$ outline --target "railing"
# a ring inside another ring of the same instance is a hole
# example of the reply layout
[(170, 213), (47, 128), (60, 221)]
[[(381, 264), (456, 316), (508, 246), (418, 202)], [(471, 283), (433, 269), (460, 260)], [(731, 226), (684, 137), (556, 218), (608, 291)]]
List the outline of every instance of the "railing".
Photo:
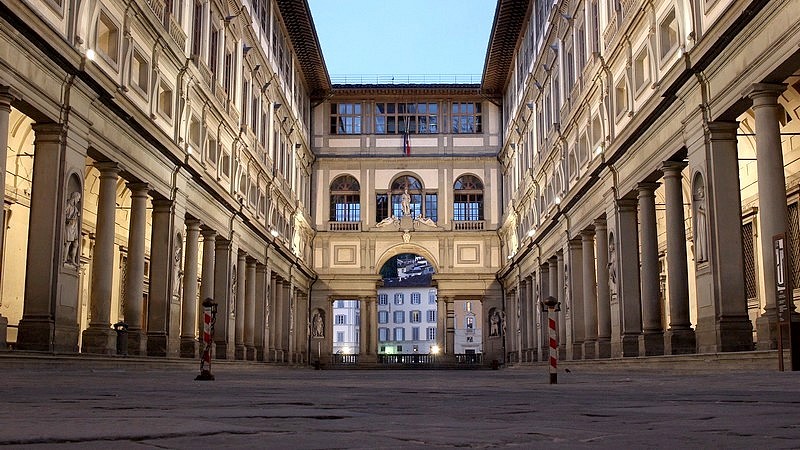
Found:
[(156, 16), (158, 17), (159, 21), (163, 23), (164, 18), (165, 2), (164, 0), (146, 0), (147, 4)]
[(361, 221), (354, 221), (352, 222), (329, 222), (329, 231), (361, 231)]
[(332, 84), (479, 84), (482, 80), (482, 74), (394, 74), (346, 74), (342, 75), (332, 75), (331, 80)]
[(472, 354), (458, 354), (454, 355), (458, 364), (473, 365), (482, 365), (482, 354), (478, 353), (474, 353)]
[(436, 359), (434, 355), (430, 354), (378, 354), (378, 361), (380, 364), (393, 365), (430, 365), (434, 364)]
[(358, 364), (358, 354), (333, 354), (331, 361), (333, 365), (354, 365)]
[(615, 36), (617, 31), (617, 14), (618, 13), (614, 12), (609, 19), (609, 22), (603, 34), (604, 44), (604, 48), (607, 49), (610, 47), (611, 42)]
[(477, 230), (479, 231), (485, 229), (485, 222), (481, 220), (482, 221), (453, 221), (453, 229), (456, 231), (473, 231)]
[(170, 35), (182, 50), (185, 49), (185, 45), (187, 37), (181, 26), (177, 21), (173, 15), (169, 16), (168, 30)]

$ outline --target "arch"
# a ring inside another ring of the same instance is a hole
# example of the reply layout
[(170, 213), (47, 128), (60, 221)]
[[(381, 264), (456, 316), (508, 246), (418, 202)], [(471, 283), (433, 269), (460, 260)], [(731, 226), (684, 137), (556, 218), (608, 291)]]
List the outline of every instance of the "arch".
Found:
[(471, 174), (464, 174), (457, 178), (454, 183), (453, 202), (453, 221), (479, 221), (484, 219), (484, 186), (479, 177)]
[(436, 259), (432, 253), (423, 247), (412, 243), (402, 243), (391, 247), (384, 251), (376, 261), (375, 268), (375, 274), (380, 276), (380, 270), (386, 263), (390, 259), (401, 254), (408, 253), (415, 254), (424, 257), (434, 269), (435, 273), (440, 273), (440, 268)]
[(357, 179), (351, 175), (347, 174), (343, 174), (338, 176), (331, 182), (329, 191), (330, 197), (330, 213), (329, 220), (333, 222), (357, 222), (361, 220), (360, 214), (361, 210), (360, 199), (360, 185)]

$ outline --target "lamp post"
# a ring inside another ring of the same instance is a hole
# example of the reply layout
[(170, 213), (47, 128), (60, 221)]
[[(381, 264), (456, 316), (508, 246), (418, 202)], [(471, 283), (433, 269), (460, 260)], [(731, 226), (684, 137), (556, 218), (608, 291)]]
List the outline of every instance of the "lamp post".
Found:
[(203, 335), (204, 349), (201, 358), (200, 373), (194, 380), (214, 380), (215, 378), (211, 371), (211, 357), (214, 332), (217, 310), (217, 303), (210, 298), (206, 298), (202, 303), (204, 314)]
[(542, 311), (544, 312), (546, 307), (548, 315), (549, 343), (549, 384), (557, 384), (558, 345), (558, 335), (556, 327), (557, 319), (557, 312), (560, 311), (560, 303), (553, 296), (549, 296), (542, 301)]

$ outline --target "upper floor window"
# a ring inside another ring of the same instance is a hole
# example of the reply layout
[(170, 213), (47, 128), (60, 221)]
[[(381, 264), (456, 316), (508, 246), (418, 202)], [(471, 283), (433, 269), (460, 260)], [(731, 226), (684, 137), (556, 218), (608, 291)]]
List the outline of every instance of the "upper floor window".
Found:
[(120, 37), (119, 28), (111, 17), (101, 10), (97, 24), (96, 39), (97, 45), (97, 49), (102, 56), (110, 63), (116, 64), (119, 59), (119, 39)]
[(420, 304), (421, 302), (421, 294), (417, 292), (411, 294), (411, 304)]
[(483, 184), (476, 176), (470, 175), (463, 175), (457, 179), (454, 185), (454, 201), (453, 220), (458, 221), (478, 221), (484, 219), (483, 208)]
[(409, 212), (412, 218), (426, 217), (436, 222), (438, 218), (437, 210), (438, 206), (438, 197), (436, 192), (425, 192), (421, 183), (416, 177), (408, 175), (398, 177), (394, 180), (388, 193), (377, 193), (376, 218), (378, 222), (389, 216), (389, 204), (391, 204), (391, 216), (400, 218), (404, 216), (404, 196), (408, 195), (408, 204)]
[(397, 305), (403, 305), (404, 303), (404, 294), (402, 293), (395, 293), (394, 296), (394, 304)]
[(469, 102), (453, 102), (451, 111), (452, 133), (482, 133), (481, 116), (481, 104)]
[(192, 15), (192, 28), (191, 55), (200, 57), (201, 52), (201, 48), (203, 37), (203, 1), (195, 0)]
[(388, 305), (388, 295), (386, 294), (379, 294), (378, 297), (378, 304), (381, 305)]
[(380, 102), (375, 104), (375, 134), (429, 134), (438, 133), (438, 103), (386, 103)]
[(678, 24), (674, 8), (672, 9), (662, 21), (659, 26), (659, 37), (660, 55), (662, 59), (671, 54), (674, 49), (678, 47)]
[(330, 192), (330, 221), (339, 222), (355, 222), (360, 221), (360, 187), (358, 181), (353, 177), (349, 175), (344, 175), (335, 179), (331, 185)]
[(362, 116), (361, 118), (362, 108), (360, 103), (331, 103), (330, 120), (330, 134), (359, 134), (362, 132), (361, 127)]
[(150, 71), (149, 66), (149, 62), (142, 53), (138, 49), (134, 48), (131, 58), (130, 79), (130, 84), (134, 89), (136, 91), (145, 96), (149, 89), (149, 77)]
[(647, 47), (645, 45), (635, 57), (633, 67), (633, 76), (634, 92), (639, 93), (650, 80), (650, 72), (649, 55)]

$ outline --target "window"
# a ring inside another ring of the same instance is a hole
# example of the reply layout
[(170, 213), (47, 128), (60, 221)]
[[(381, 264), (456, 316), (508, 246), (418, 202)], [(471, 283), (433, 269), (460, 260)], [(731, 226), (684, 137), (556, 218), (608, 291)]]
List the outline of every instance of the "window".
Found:
[(346, 324), (346, 315), (342, 314), (335, 316), (335, 324), (340, 325)]
[(599, 13), (598, 0), (594, 0), (591, 4), (590, 16), (591, 24), (590, 22), (592, 36), (591, 43), (592, 52), (596, 53), (600, 53), (600, 36), (599, 17)]
[(482, 133), (481, 116), (481, 103), (459, 102), (453, 102), (451, 106), (451, 121), (452, 125), (451, 129), (452, 133)]
[(421, 302), (421, 294), (417, 292), (413, 293), (411, 293), (411, 304), (420, 304)]
[(380, 324), (384, 324), (388, 323), (388, 311), (379, 311), (378, 314), (378, 321)]
[(659, 37), (660, 55), (662, 59), (670, 55), (678, 46), (678, 25), (674, 8), (672, 9), (662, 21), (659, 27)]
[(394, 304), (397, 305), (403, 305), (404, 303), (404, 293), (395, 293), (394, 296)]
[(639, 93), (645, 86), (650, 81), (649, 58), (647, 47), (646, 46), (641, 49), (634, 60), (633, 69), (634, 92)]
[[(396, 327), (398, 328), (394, 328), (394, 341), (404, 341), (405, 337), (404, 328), (400, 327)], [(398, 351), (402, 351), (402, 347), (398, 346)]]
[(429, 298), (428, 303), (431, 304), (435, 304), (436, 302), (437, 297), (436, 292), (435, 290), (430, 290), (429, 293)]
[(468, 329), (474, 329), (474, 317), (472, 316), (467, 316), (465, 319), (465, 328)]
[(417, 310), (413, 310), (415, 311), (411, 311), (409, 317), (409, 321), (412, 323), (420, 323), (421, 321), (421, 311)]
[(210, 34), (209, 47), (209, 68), (212, 74), (212, 84), (219, 84), (218, 69), (219, 45), (219, 30), (212, 25)]
[(330, 134), (361, 134), (361, 103), (331, 103)]
[(407, 132), (410, 134), (433, 134), (438, 133), (438, 103), (386, 103), (380, 102), (375, 104), (375, 134), (403, 134)]
[(412, 339), (410, 340), (417, 341), (420, 339), (420, 331), (419, 327), (413, 327), (412, 330)]
[(360, 186), (357, 180), (348, 174), (337, 178), (331, 183), (330, 202), (330, 221), (339, 222), (355, 222), (360, 221)]
[(388, 305), (388, 295), (386, 294), (379, 294), (378, 299), (379, 306), (380, 305)]
[(217, 140), (210, 136), (207, 140), (206, 158), (212, 167), (217, 167), (218, 152), (217, 145)]
[(426, 337), (428, 341), (435, 341), (436, 337), (436, 328), (434, 327), (427, 327), (426, 332)]
[(479, 221), (484, 219), (483, 210), (483, 184), (478, 178), (472, 175), (463, 175), (457, 179), (454, 185), (454, 202), (453, 219), (456, 221)]
[(192, 28), (192, 32), (191, 55), (198, 56), (198, 60), (201, 52), (201, 48), (203, 28), (203, 4), (199, 0), (195, 0), (193, 9)]
[(334, 342), (344, 342), (344, 334), (346, 333), (339, 331), (341, 332), (337, 332), (336, 337), (336, 341)]
[(395, 217), (403, 217), (402, 196), (407, 190), (410, 197), (410, 210), (412, 218), (423, 216), (423, 202), (424, 192), (422, 189), (422, 185), (418, 179), (412, 176), (406, 175), (398, 177), (392, 184), (391, 189), (392, 215)]
[(197, 116), (194, 112), (190, 121), (188, 141), (195, 149), (199, 149), (201, 140), (201, 124), (198, 114)]
[(345, 303), (344, 300), (338, 300), (336, 303), (337, 306), (335, 307), (339, 308), (343, 308), (345, 307)]
[(230, 153), (226, 150), (224, 150), (222, 154), (222, 159), (221, 157), (222, 165), (222, 173), (225, 178), (229, 178), (230, 176), (230, 160), (231, 162)]
[(96, 46), (99, 53), (106, 61), (113, 64), (117, 64), (119, 57), (119, 28), (113, 20), (104, 10), (100, 10), (97, 26)]
[(472, 303), (471, 301), (467, 301), (465, 302), (464, 303), (464, 311), (468, 312), (472, 312)]
[(138, 49), (134, 49), (132, 53), (130, 76), (130, 84), (134, 89), (134, 90), (143, 95), (146, 95), (149, 90), (149, 76), (150, 70), (148, 61)]
[(426, 216), (434, 222), (438, 222), (438, 197), (437, 193), (425, 193), (425, 212)]
[(166, 119), (172, 119), (173, 111), (173, 92), (172, 88), (166, 81), (162, 80), (160, 84), (158, 96), (158, 112)]
[(617, 83), (614, 91), (615, 109), (615, 115), (618, 121), (627, 110), (627, 91), (624, 77)]
[(384, 193), (376, 194), (376, 222), (379, 222), (385, 219), (389, 216), (388, 198), (388, 194)]
[(234, 86), (233, 84), (235, 75), (234, 70), (234, 56), (232, 51), (226, 49), (224, 56), (223, 77), (223, 87), (229, 99), (233, 93), (232, 91)]
[(394, 321), (395, 324), (405, 323), (405, 311), (394, 311), (393, 317)]
[(389, 340), (389, 328), (385, 328), (381, 327), (383, 328), (379, 328), (379, 341), (384, 342), (385, 342)]
[(429, 323), (432, 322), (436, 322), (436, 310), (428, 310), (427, 313), (427, 320)]

